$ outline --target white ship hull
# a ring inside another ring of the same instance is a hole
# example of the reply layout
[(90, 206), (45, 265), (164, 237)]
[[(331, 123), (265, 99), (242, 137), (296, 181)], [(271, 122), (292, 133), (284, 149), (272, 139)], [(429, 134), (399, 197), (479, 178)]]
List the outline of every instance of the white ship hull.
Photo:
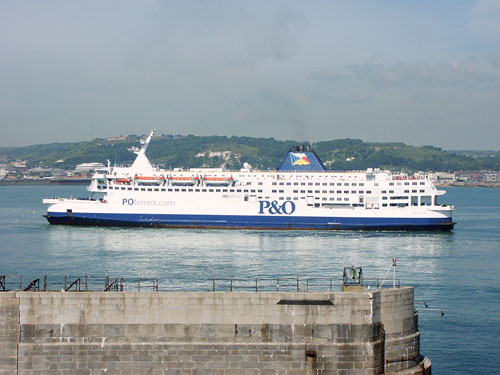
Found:
[(65, 199), (57, 202), (46, 201), (45, 203), (54, 203), (49, 207), (47, 218), (51, 224), (92, 225), (107, 225), (200, 228), (295, 229), (311, 229), (340, 230), (347, 229), (372, 230), (452, 230), (451, 210), (425, 207), (408, 210), (368, 210), (361, 208), (318, 208), (304, 206), (288, 201), (284, 205), (276, 201), (261, 201), (240, 203), (242, 198), (224, 198), (217, 201), (208, 196), (200, 201), (210, 202), (203, 206), (197, 201), (169, 197), (153, 199), (149, 196), (131, 198), (127, 196), (119, 198), (122, 203)]
[[(155, 227), (277, 229), (332, 230), (438, 230), (447, 231), (453, 229), (452, 206), (438, 205), (436, 197), (445, 193), (437, 190), (428, 180), (410, 180), (394, 179), (389, 172), (368, 172), (344, 173), (325, 171), (232, 172), (230, 186), (207, 186), (201, 182), (203, 178), (200, 171), (194, 173), (153, 170), (145, 156), (146, 144), (131, 168), (116, 168), (96, 173), (89, 189), (100, 198), (95, 200), (63, 199), (45, 199), (44, 203), (50, 204), (46, 216), (50, 224), (88, 225), (109, 225)], [(115, 182), (129, 178), (140, 168), (144, 176), (148, 172), (163, 177), (161, 182), (152, 186), (141, 186), (134, 182), (127, 184)], [(180, 179), (191, 178), (196, 179), (194, 186), (178, 186), (168, 182), (168, 176)], [(221, 170), (221, 180), (225, 177)]]

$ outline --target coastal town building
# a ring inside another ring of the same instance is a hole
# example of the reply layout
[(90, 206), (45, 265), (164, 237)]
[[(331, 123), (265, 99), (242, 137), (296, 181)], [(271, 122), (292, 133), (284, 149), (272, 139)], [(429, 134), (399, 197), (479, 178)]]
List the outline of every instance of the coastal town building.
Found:
[(482, 182), (496, 182), (500, 181), (500, 171), (485, 171), (480, 174), (480, 178)]

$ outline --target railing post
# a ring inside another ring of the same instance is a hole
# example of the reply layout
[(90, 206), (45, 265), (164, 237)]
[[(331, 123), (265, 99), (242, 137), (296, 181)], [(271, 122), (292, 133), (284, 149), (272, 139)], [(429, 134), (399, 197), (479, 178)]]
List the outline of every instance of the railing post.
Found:
[(307, 278), (306, 281), (306, 290), (308, 293), (309, 282), (309, 278)]
[(231, 278), (230, 283), (230, 290), (232, 293), (233, 287), (233, 281)]
[(258, 292), (258, 280), (256, 277), (255, 282), (256, 292)]
[(300, 289), (299, 286), (299, 278), (297, 275), (297, 291), (298, 293)]
[(85, 290), (88, 291), (88, 276), (85, 276)]
[(109, 285), (109, 276), (106, 276), (105, 283), (105, 290), (107, 290)]
[(44, 275), (44, 287), (43, 291), (46, 291), (47, 289), (47, 275)]
[(160, 279), (156, 278), (156, 291), (158, 291), (159, 287), (159, 280)]
[(213, 280), (213, 291), (215, 292), (216, 289), (215, 284), (215, 277)]
[(22, 287), (22, 277), (20, 274), (19, 279), (19, 284), (20, 290), (24, 289)]
[(332, 292), (333, 285), (332, 284), (333, 281), (330, 277), (330, 292)]
[(67, 286), (67, 275), (65, 275), (64, 280), (64, 289), (66, 292)]
[(140, 279), (138, 279), (138, 291), (140, 291)]

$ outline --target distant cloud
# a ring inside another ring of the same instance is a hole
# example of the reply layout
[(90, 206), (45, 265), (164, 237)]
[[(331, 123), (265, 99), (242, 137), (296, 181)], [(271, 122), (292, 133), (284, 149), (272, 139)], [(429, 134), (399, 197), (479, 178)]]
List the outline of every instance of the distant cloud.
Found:
[(338, 82), (345, 78), (345, 76), (341, 74), (335, 72), (323, 70), (321, 71), (314, 71), (310, 73), (308, 78), (313, 81), (334, 82)]
[(471, 88), (500, 89), (500, 66), (498, 57), (488, 59), (475, 57), (464, 60), (442, 63), (418, 62), (403, 62), (391, 65), (377, 64), (371, 62), (367, 62), (359, 64), (354, 64), (350, 66), (355, 75), (359, 80), (367, 82), (377, 88), (392, 87), (400, 87), (404, 88), (413, 87), (436, 87)]
[(468, 24), (469, 29), (479, 37), (488, 41), (494, 41), (498, 43), (498, 39), (500, 38), (500, 1), (496, 0), (476, 0), (472, 7)]
[[(104, 137), (122, 134), (144, 134), (153, 126), (164, 133), (210, 135), (215, 134), (261, 136), (315, 140), (347, 137), (371, 140), (394, 140), (456, 148), (497, 148), (500, 131), (500, 21), (500, 1), (476, 0), (448, 1), (335, 1), (321, 0), (311, 3), (285, 0), (145, 1), (122, 0), (73, 2), (62, 0), (40, 1), (0, 1), (0, 123), (3, 133), (0, 145), (89, 139), (92, 135), (91, 122), (95, 124), (93, 136)], [(473, 123), (474, 134), (464, 136), (471, 128)]]

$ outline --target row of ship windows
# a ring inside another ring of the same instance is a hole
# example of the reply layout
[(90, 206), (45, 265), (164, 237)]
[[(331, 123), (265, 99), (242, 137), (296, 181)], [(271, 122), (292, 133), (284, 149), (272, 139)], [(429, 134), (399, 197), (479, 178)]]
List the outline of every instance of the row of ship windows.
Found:
[[(348, 191), (350, 190), (343, 190), (345, 191), (340, 190), (334, 191), (336, 190), (328, 190), (330, 191), (324, 190), (299, 190), (293, 190), (293, 193), (297, 194), (298, 193), (304, 194), (306, 193), (310, 194), (313, 193), (318, 194), (320, 193), (325, 194), (329, 193), (330, 194), (336, 194), (334, 193), (340, 194), (344, 193), (345, 194), (350, 194), (348, 193), (355, 194), (365, 194), (365, 191), (363, 190), (355, 191), (357, 190)], [(273, 190), (270, 192), (275, 193), (285, 193), (285, 191), (283, 190)], [(367, 190), (366, 193), (367, 194), (371, 194), (371, 190)]]
[[(196, 188), (159, 188), (117, 187), (112, 187), (111, 185), (110, 190), (148, 191), (177, 192), (219, 192), (256, 193), (254, 192), (262, 193), (262, 190), (248, 189), (226, 189), (202, 188), (204, 189)], [(358, 190), (360, 191), (352, 190), (353, 191), (345, 190), (320, 190), (293, 190), (293, 194), (336, 194), (372, 194), (372, 190)], [(272, 190), (271, 193), (285, 193), (285, 190)], [(381, 194), (387, 194), (387, 190), (382, 190)], [(107, 188), (99, 186), (97, 188), (103, 190)], [(420, 189), (419, 192), (424, 193), (426, 189)], [(394, 190), (389, 190), (389, 194), (394, 194)], [(404, 190), (404, 193), (410, 193), (410, 190)], [(411, 193), (417, 193), (417, 190), (412, 190)]]
[[(322, 198), (318, 197), (313, 198), (316, 200), (328, 201), (340, 201), (349, 202), (351, 198), (339, 198), (329, 197), (331, 198), (324, 197)], [(278, 200), (284, 201), (284, 200), (288, 201), (292, 201), (292, 200), (296, 201), (300, 199), (304, 200), (307, 198), (305, 197), (279, 197)], [(268, 200), (272, 198), (268, 196), (267, 196), (258, 196), (257, 199), (263, 199)], [(248, 196), (244, 197), (247, 198), (244, 200), (248, 200)], [(307, 197), (310, 198), (312, 197)]]
[[(327, 183), (325, 182), (321, 183), (317, 182), (315, 183), (309, 182), (307, 183), (303, 182), (299, 183), (294, 181), (293, 186), (307, 186), (364, 186), (364, 183), (339, 183), (341, 182), (333, 183), (334, 182)], [(292, 186), (292, 182), (272, 182), (272, 185), (287, 186)], [(425, 185), (425, 181), (418, 182), (414, 181), (411, 183), (414, 187), (419, 184), (421, 185)], [(404, 182), (404, 186), (409, 186), (411, 182)], [(389, 182), (389, 186), (393, 186), (396, 184), (393, 182)], [(403, 182), (397, 182), (397, 186), (402, 186)], [(263, 182), (258, 182), (258, 185), (263, 185)], [(374, 186), (379, 186), (379, 183), (374, 183)]]
[[(420, 184), (421, 185), (425, 185), (425, 181), (399, 181), (395, 183), (393, 182), (389, 182), (389, 186), (403, 186), (416, 185)], [(335, 184), (338, 186), (364, 186), (364, 183), (358, 183), (354, 182), (350, 183), (346, 182), (343, 183), (339, 182), (335, 183), (333, 182), (328, 183), (323, 181), (322, 185), (325, 186), (329, 185), (331, 186), (335, 186)], [(287, 185), (289, 186), (293, 184), (290, 182), (279, 182), (273, 181), (271, 185)], [(317, 176), (300, 176), (308, 179), (311, 178), (317, 178)], [(304, 181), (299, 183), (303, 186), (307, 184)], [(239, 178), (243, 178), (247, 176), (244, 175), (239, 175)], [(298, 186), (299, 182), (294, 182), (293, 185)], [(314, 185), (318, 186), (321, 184), (317, 181)], [(311, 186), (314, 183), (308, 182), (307, 185)], [(250, 175), (247, 177), (252, 177), (252, 179), (255, 179), (255, 176)], [(263, 185), (263, 182), (258, 182), (259, 185)], [(379, 183), (375, 183), (375, 187), (379, 185)], [(294, 176), (289, 176), (292, 178)]]
[[(329, 193), (330, 194), (336, 194), (334, 193), (341, 194), (365, 194), (364, 190), (358, 190), (360, 191), (353, 190), (351, 191), (347, 190), (341, 191), (343, 190), (320, 190), (306, 190), (299, 190), (293, 190), (293, 193), (302, 193), (302, 194), (306, 193), (310, 194), (313, 193), (318, 194), (320, 193), (325, 194)], [(272, 190), (272, 193), (283, 193), (286, 191), (282, 190)], [(372, 192), (373, 191), (367, 189), (366, 194), (371, 194)], [(381, 193), (383, 194), (387, 194), (387, 190), (382, 190)], [(413, 189), (411, 193), (417, 193), (417, 189)], [(426, 189), (420, 189), (420, 193), (424, 193)], [(394, 194), (394, 190), (389, 190), (389, 194)], [(404, 193), (408, 194), (411, 192), (408, 190), (404, 190)]]
[[(351, 183), (332, 183), (334, 182), (327, 183), (325, 182), (321, 183), (317, 182), (315, 183), (311, 182), (305, 183), (307, 182), (294, 182), (293, 184), (290, 182), (282, 182), (276, 183), (278, 182), (272, 182), (272, 185), (287, 186), (318, 186), (364, 186), (364, 183), (358, 183), (360, 184), (355, 183), (349, 184)], [(263, 185), (263, 182), (258, 182), (259, 185)]]
[[(342, 202), (346, 203), (350, 202), (350, 198), (336, 198), (332, 197), (328, 198), (324, 197), (323, 198), (315, 197), (314, 200), (323, 202), (327, 201), (334, 202)], [(407, 207), (411, 204), (407, 202), (396, 202), (394, 203), (382, 203), (381, 206), (384, 207)], [(279, 201), (289, 201), (293, 200), (296, 201), (300, 199), (305, 200), (307, 197), (279, 197)], [(425, 196), (426, 200), (422, 199), (420, 203), (421, 206), (428, 206), (432, 205), (430, 196)], [(349, 205), (357, 207), (364, 207), (363, 199), (360, 199), (359, 203), (350, 203)], [(414, 206), (418, 206), (418, 200), (413, 200), (412, 198), (411, 205)], [(313, 206), (319, 207), (319, 203), (312, 203), (308, 203), (309, 206)], [(271, 198), (267, 196), (265, 197), (260, 196), (256, 199), (265, 199), (267, 200)], [(409, 199), (409, 197), (397, 197), (404, 199)], [(371, 204), (377, 206), (378, 209), (378, 204)], [(247, 196), (245, 200), (249, 200)], [(326, 203), (322, 205), (327, 205)]]
[[(382, 197), (382, 200), (388, 200), (386, 199), (395, 200), (408, 200), (411, 198), (408, 196), (393, 196), (391, 197)], [(313, 197), (315, 198), (313, 199), (326, 201), (328, 199), (332, 201), (335, 200), (334, 196), (329, 198), (325, 197)], [(297, 200), (300, 198), (298, 197), (279, 197), (279, 200)], [(425, 202), (429, 201), (430, 204), (430, 202), (431, 196), (422, 196), (421, 201)], [(335, 199), (340, 201), (340, 200), (349, 201), (350, 198), (346, 197), (347, 198), (342, 198), (338, 197), (338, 198)], [(411, 197), (413, 203), (418, 202), (418, 198), (416, 197)], [(359, 197), (360, 202), (363, 202), (363, 197)], [(266, 195), (265, 199), (270, 199), (270, 197)], [(261, 195), (257, 198), (262, 199)], [(305, 197), (300, 197), (301, 199), (305, 199)], [(312, 197), (307, 197), (310, 198)]]
[[(134, 187), (136, 188), (128, 187), (114, 187), (112, 186), (108, 188), (111, 190), (147, 191), (178, 192), (224, 192), (253, 193), (257, 192), (260, 193), (264, 192), (260, 189), (258, 190), (252, 189), (238, 189), (202, 188), (204, 189), (196, 188), (147, 188), (141, 187), (143, 188)], [(316, 194), (322, 193), (325, 194), (329, 193), (331, 194), (335, 194), (335, 190), (321, 190), (300, 190), (302, 194), (308, 193), (309, 194), (315, 193)], [(337, 190), (336, 193), (339, 194), (350, 194), (348, 193), (355, 194), (370, 194), (373, 193), (369, 190), (365, 191), (361, 190), (359, 191)], [(284, 193), (284, 190), (272, 190), (272, 193)], [(98, 189), (106, 189), (106, 187), (97, 186)], [(293, 190), (293, 193), (298, 194), (299, 190), (295, 190)], [(422, 193), (425, 190), (421, 190)], [(394, 191), (389, 191), (392, 193)]]
[[(419, 206), (419, 201), (417, 197), (412, 197), (411, 202), (404, 202), (382, 203), (381, 206), (384, 207), (408, 207), (411, 203), (411, 206)], [(328, 198), (324, 197), (323, 198), (315, 197), (314, 200), (323, 202), (327, 201), (334, 202), (344, 202), (344, 204), (351, 200), (348, 198), (336, 198), (332, 197)], [(420, 201), (420, 206), (432, 206), (432, 201), (431, 196), (423, 196)], [(358, 203), (349, 203), (350, 206), (359, 207), (364, 207), (364, 202), (362, 198), (360, 198)], [(299, 200), (299, 197), (279, 197), (279, 200)], [(319, 202), (311, 202), (307, 205), (312, 206), (319, 207)], [(407, 200), (411, 197), (391, 197), (391, 199), (398, 199)], [(371, 203), (369, 208), (378, 208), (378, 203)], [(323, 206), (331, 205), (331, 203), (322, 203)], [(270, 199), (270, 197), (265, 197), (263, 199)], [(307, 199), (304, 197), (300, 197), (300, 199)], [(263, 197), (257, 197), (261, 200)]]

